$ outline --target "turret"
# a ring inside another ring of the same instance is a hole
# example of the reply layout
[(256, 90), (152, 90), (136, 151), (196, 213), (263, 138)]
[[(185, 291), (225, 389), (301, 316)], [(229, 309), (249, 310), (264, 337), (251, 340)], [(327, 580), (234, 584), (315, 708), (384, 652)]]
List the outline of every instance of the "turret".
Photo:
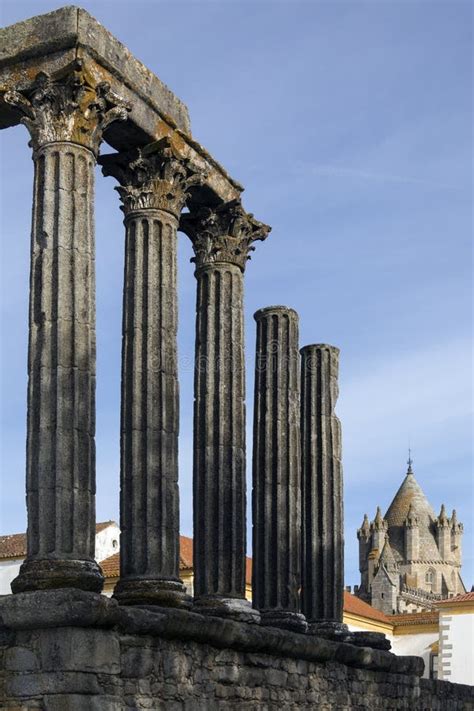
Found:
[(371, 604), (378, 609), (388, 614), (394, 614), (397, 610), (397, 597), (399, 593), (400, 580), (399, 571), (399, 567), (389, 542), (388, 534), (386, 535), (383, 549), (380, 555), (377, 569), (371, 585)]
[(371, 536), (369, 520), (367, 514), (364, 514), (364, 518), (361, 526), (357, 531), (357, 536), (359, 543), (359, 568), (361, 575), (361, 585), (362, 591), (368, 591), (368, 555), (371, 549)]
[(414, 561), (419, 559), (419, 522), (412, 502), (410, 505), (408, 513), (404, 523), (405, 549), (405, 557), (407, 561)]
[(451, 528), (449, 519), (446, 514), (445, 504), (442, 504), (439, 516), (436, 521), (436, 533), (437, 543), (441, 558), (445, 561), (451, 559)]
[(387, 522), (383, 518), (380, 507), (378, 506), (376, 511), (376, 515), (371, 525), (372, 541), (372, 549), (376, 549), (378, 551), (378, 555), (380, 556), (385, 542), (385, 536), (388, 530)]
[(360, 528), (358, 529), (357, 534), (359, 540), (364, 539), (366, 542), (370, 537), (370, 526), (368, 516), (366, 512), (364, 515), (363, 521)]
[(451, 544), (452, 552), (454, 559), (457, 564), (461, 565), (462, 557), (462, 546), (463, 524), (458, 521), (456, 511), (454, 508), (452, 514), (450, 521), (451, 527)]

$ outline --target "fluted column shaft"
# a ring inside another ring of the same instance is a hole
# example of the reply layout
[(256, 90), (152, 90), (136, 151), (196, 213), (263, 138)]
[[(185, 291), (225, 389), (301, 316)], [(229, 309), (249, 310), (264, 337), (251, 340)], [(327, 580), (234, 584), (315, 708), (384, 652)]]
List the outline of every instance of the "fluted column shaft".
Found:
[(55, 142), (42, 147), (34, 152), (35, 171), (31, 255), (29, 326), (27, 445), (27, 507), (28, 511), (27, 560), (12, 587), (16, 591), (73, 584), (88, 589), (101, 589), (102, 579), (94, 558), (95, 529), (95, 325), (94, 229), (93, 208), (95, 158), (88, 148), (65, 142)]
[(121, 184), (117, 189), (122, 199), (126, 230), (123, 317), (121, 422), (121, 490), (120, 499), (121, 545), (120, 578), (113, 594), (122, 604), (189, 605), (179, 573), (179, 505), (178, 472), (179, 398), (177, 349), (178, 303), (177, 290), (177, 234), (178, 218), (186, 197), (186, 190), (195, 174), (186, 163), (178, 158), (170, 141), (165, 139), (143, 149), (101, 157), (104, 174), (116, 177)]
[(246, 621), (255, 621), (259, 616), (245, 600), (246, 503), (245, 397), (243, 302), (243, 274), (254, 240), (264, 240), (270, 229), (246, 213), (239, 201), (232, 201), (213, 208), (202, 208), (199, 212), (181, 215), (181, 228), (191, 239), (195, 254), (197, 288), (194, 405), (193, 499), (194, 514), (194, 587), (196, 608), (205, 613), (231, 616)]
[(343, 488), (341, 454), (341, 434), (340, 423), (334, 411), (338, 395), (338, 372), (339, 350), (333, 346), (315, 344), (301, 349), (302, 361), (301, 431), (302, 443), (303, 511), (303, 558), (302, 607), (308, 621), (319, 622), (342, 623), (344, 574), (343, 501)]
[(253, 571), (252, 580), (253, 604), (262, 614), (262, 623), (294, 629), (305, 629), (305, 622), (300, 610), (299, 590), (301, 582), (301, 512), (300, 441), (299, 428), (300, 404), (298, 334), (298, 315), (293, 309), (276, 306), (258, 310), (254, 317), (257, 323), (253, 453)]
[(95, 83), (80, 59), (76, 60), (55, 78), (41, 71), (28, 89), (11, 89), (4, 94), (4, 100), (22, 113), (21, 122), (29, 129), (35, 169), (31, 249), (29, 328), (26, 497), (28, 514), (27, 557), (12, 585), (13, 592), (39, 589), (73, 587), (97, 591), (102, 589), (103, 578), (94, 558), (95, 536), (95, 363), (96, 356), (95, 315), (94, 169), (103, 130), (113, 121), (126, 119), (127, 109), (106, 83)]
[(193, 501), (194, 513), (194, 596), (221, 596), (227, 598), (245, 598), (246, 504), (245, 411), (244, 335), (243, 328), (243, 274), (238, 266), (222, 263), (201, 268), (196, 272), (197, 286), (195, 372)]
[(152, 596), (164, 602), (175, 597), (167, 592), (183, 591), (179, 577), (179, 513), (178, 466), (179, 402), (177, 356), (177, 297), (176, 236), (177, 220), (171, 214), (157, 210), (144, 210), (130, 213), (126, 219), (125, 275), (124, 282), (122, 368), (121, 447), (121, 579), (115, 594), (123, 601)]

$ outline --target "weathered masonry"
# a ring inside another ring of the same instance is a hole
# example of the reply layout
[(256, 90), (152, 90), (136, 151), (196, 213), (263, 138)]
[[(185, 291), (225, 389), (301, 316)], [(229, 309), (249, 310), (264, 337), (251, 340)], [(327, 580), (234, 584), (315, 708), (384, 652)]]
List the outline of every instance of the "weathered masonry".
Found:
[[(266, 239), (270, 228), (245, 211), (241, 199), (242, 187), (192, 138), (186, 106), (82, 8), (66, 7), (0, 31), (0, 129), (23, 123), (28, 131), (34, 166), (29, 328), (26, 482), (28, 521), (27, 556), (9, 594), (0, 599), (0, 707), (65, 711), (146, 709), (473, 708), (470, 688), (421, 681), (422, 659), (391, 655), (383, 635), (349, 633), (342, 623), (343, 547), (340, 424), (333, 410), (337, 399), (338, 350), (330, 345), (305, 346), (299, 354), (297, 313), (283, 306), (263, 308), (255, 316), (258, 325), (253, 454), (254, 598), (251, 606), (245, 599), (246, 508), (245, 375), (243, 307), (245, 268), (255, 242)], [(94, 558), (95, 498), (95, 353), (94, 166), (115, 179), (124, 217), (125, 268), (123, 306), (120, 472), (121, 572), (113, 600), (102, 597), (103, 575)], [(193, 486), (195, 597), (190, 600), (179, 577), (179, 551), (177, 307), (176, 244), (179, 229), (191, 239), (196, 269), (196, 334)], [(105, 142), (113, 152), (100, 153)]]

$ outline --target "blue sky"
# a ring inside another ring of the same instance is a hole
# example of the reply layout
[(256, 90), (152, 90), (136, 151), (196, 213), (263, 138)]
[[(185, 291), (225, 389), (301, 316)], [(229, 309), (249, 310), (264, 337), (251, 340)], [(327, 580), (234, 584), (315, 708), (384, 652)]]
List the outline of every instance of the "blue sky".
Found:
[[(347, 584), (358, 583), (356, 530), (366, 511), (372, 518), (379, 503), (385, 511), (404, 476), (409, 442), (413, 452), (415, 474), (437, 512), (442, 502), (465, 522), (463, 578), (469, 589), (473, 581), (472, 510), (472, 122), (472, 5), (461, 1), (335, 2), (197, 0), (193, 2), (84, 2), (84, 6), (166, 83), (189, 107), (194, 136), (245, 186), (244, 207), (274, 228), (267, 242), (258, 245), (246, 273), (248, 459), (250, 463), (254, 346), (254, 311), (269, 304), (284, 303), (299, 311), (301, 343), (328, 342), (341, 348), (339, 416), (343, 422)], [(26, 129), (19, 127), (0, 133), (1, 226), (0, 281), (1, 472), (0, 533), (25, 530), (24, 498), (27, 306), (32, 167)], [(98, 176), (96, 209), (98, 330), (97, 519), (118, 518), (120, 330), (124, 231), (113, 179)], [(179, 253), (181, 420), (180, 452), (181, 532), (192, 535), (191, 485), (192, 397), (195, 283), (187, 238), (180, 234)], [(2, 26), (54, 9), (62, 3), (1, 1)]]

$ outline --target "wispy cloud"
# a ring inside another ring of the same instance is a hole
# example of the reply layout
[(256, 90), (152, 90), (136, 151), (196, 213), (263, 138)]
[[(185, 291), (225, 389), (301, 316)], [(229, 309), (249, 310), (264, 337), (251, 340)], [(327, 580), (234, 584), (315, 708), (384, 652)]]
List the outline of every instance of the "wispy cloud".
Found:
[[(450, 190), (462, 190), (461, 186), (434, 181), (430, 181), (406, 176), (373, 172), (352, 168), (335, 165), (314, 165), (309, 167), (309, 171), (314, 175), (325, 177), (368, 180), (383, 183), (391, 183), (410, 184)], [(307, 172), (309, 166), (305, 166)]]
[[(375, 365), (360, 376), (350, 376), (346, 382), (342, 382), (340, 404), (337, 410), (343, 424), (345, 461), (355, 468), (363, 462), (385, 462), (398, 453), (399, 458), (410, 440), (415, 446), (426, 450), (422, 456), (428, 460), (430, 451), (439, 452), (440, 436), (447, 445), (459, 438), (459, 423), (467, 424), (472, 413), (472, 368), (471, 361), (472, 345), (470, 340), (461, 338), (397, 356)], [(366, 481), (378, 476), (378, 468), (364, 468)]]

